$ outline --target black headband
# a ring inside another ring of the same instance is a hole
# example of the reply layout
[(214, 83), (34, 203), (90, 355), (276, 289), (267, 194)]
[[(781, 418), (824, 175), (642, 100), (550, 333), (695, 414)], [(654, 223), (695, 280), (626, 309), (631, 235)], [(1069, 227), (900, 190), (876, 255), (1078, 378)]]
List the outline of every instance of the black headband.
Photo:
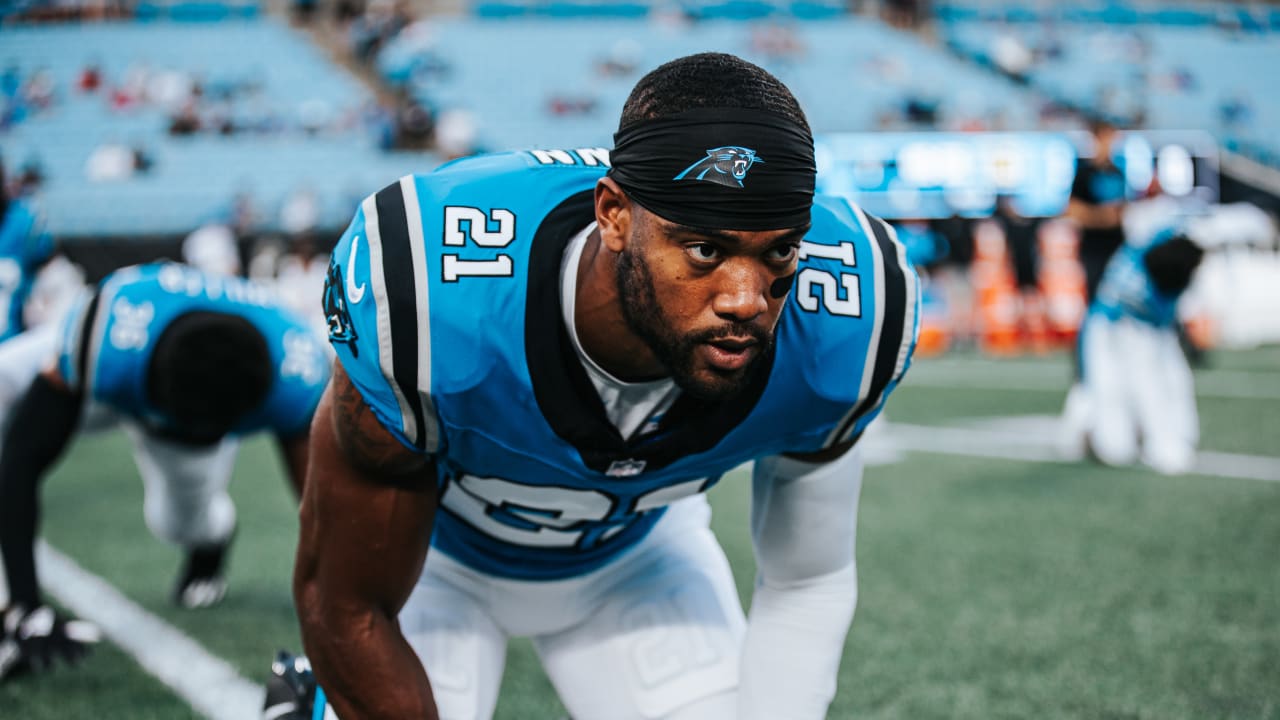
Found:
[(799, 227), (809, 224), (816, 172), (812, 137), (805, 129), (781, 115), (759, 110), (706, 108), (634, 124), (615, 134), (609, 175), (642, 207), (668, 220), (695, 227), (729, 230), (769, 230)]

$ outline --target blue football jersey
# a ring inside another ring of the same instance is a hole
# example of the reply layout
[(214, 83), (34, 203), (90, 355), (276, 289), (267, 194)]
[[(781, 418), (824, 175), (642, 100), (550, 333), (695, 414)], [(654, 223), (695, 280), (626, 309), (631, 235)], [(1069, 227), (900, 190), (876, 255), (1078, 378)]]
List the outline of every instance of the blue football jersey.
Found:
[(64, 322), (59, 345), (58, 368), (68, 385), (125, 414), (142, 420), (148, 427), (169, 428), (173, 423), (146, 398), (147, 371), (156, 342), (169, 324), (184, 313), (199, 311), (233, 314), (246, 318), (265, 338), (276, 373), (266, 399), (231, 430), (236, 435), (268, 430), (286, 437), (306, 430), (330, 374), (324, 347), (305, 321), (281, 305), (271, 289), (239, 278), (210, 274), (174, 262), (128, 267), (116, 271), (103, 280), (96, 292), (81, 297)]
[(1176, 321), (1177, 305), (1180, 294), (1171, 294), (1162, 292), (1156, 288), (1144, 262), (1146, 252), (1176, 236), (1172, 228), (1167, 228), (1140, 242), (1128, 242), (1119, 248), (1107, 264), (1095, 298), (1089, 309), (1091, 314), (1097, 314), (1112, 320), (1127, 317), (1161, 328), (1171, 327)]
[(32, 286), (37, 269), (52, 253), (52, 240), (44, 230), (40, 217), (27, 205), (21, 201), (11, 200), (0, 223), (0, 342), (23, 331), (23, 309)]
[(611, 422), (569, 339), (561, 309), (560, 265), (569, 240), (594, 221), (593, 188), (608, 168), (606, 150), (494, 154), (457, 161), (426, 175), (408, 176), (364, 200), (333, 253), (324, 299), (331, 341), (344, 368), (384, 426), (406, 446), (433, 456), (443, 490), (432, 547), (489, 574), (526, 579), (556, 579), (591, 571), (640, 540), (674, 500), (706, 491), (725, 471), (769, 453), (816, 451), (859, 436), (908, 368), (918, 329), (918, 282), (889, 226), (836, 198), (819, 198), (812, 211), (812, 229), (801, 245), (795, 284), (778, 326), (774, 351), (758, 359), (766, 367), (740, 396), (714, 404), (681, 394), (652, 431), (624, 440)]

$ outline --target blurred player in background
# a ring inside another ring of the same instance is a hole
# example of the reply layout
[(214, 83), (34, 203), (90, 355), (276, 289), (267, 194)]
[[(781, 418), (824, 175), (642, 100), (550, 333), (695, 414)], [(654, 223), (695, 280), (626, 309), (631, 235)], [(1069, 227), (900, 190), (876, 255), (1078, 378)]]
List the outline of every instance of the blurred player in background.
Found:
[(1110, 258), (1124, 242), (1123, 218), (1126, 195), (1126, 182), (1123, 172), (1113, 160), (1114, 144), (1120, 132), (1112, 123), (1100, 118), (1090, 120), (1090, 130), (1094, 145), (1092, 157), (1078, 161), (1067, 209), (1067, 216), (1080, 226), (1079, 256), (1086, 280), (1086, 303), (1090, 303), (1095, 297), (1100, 280)]
[(1040, 286), (1039, 232), (1043, 219), (1023, 215), (1016, 206), (1016, 199), (1013, 195), (1002, 194), (997, 197), (993, 218), (1003, 233), (1018, 297), (1017, 315), (1020, 333), (1037, 349), (1045, 349), (1046, 335), (1044, 302)]
[(1158, 193), (1154, 198), (1132, 204), (1126, 212), (1125, 227), (1128, 239), (1109, 261), (1080, 330), (1081, 384), (1068, 404), (1068, 442), (1084, 439), (1085, 449), (1098, 460), (1109, 465), (1127, 465), (1138, 461), (1162, 473), (1184, 473), (1193, 467), (1199, 433), (1192, 374), (1177, 335), (1178, 303), (1205, 254), (1203, 248), (1189, 236), (1188, 207)]
[(191, 609), (220, 602), (226, 588), (223, 565), (236, 526), (234, 506), (227, 492), (239, 436), (266, 430), (277, 438), (293, 485), (299, 493), (305, 476), (310, 420), (329, 374), (321, 343), (301, 319), (281, 308), (268, 289), (231, 277), (204, 273), (177, 263), (128, 267), (108, 275), (94, 294), (84, 296), (62, 324), (54, 365), (36, 377), (14, 409), (0, 452), (0, 540), (10, 595), (0, 656), (0, 677), (23, 670), (47, 668), (56, 658), (74, 659), (83, 649), (45, 604), (38, 587), (33, 547), (38, 521), (38, 484), (76, 432), (120, 419), (134, 444), (135, 458), (145, 486), (144, 518), (155, 536), (183, 547), (187, 556), (174, 590), (174, 602)]
[[(494, 712), (509, 636), (531, 637), (556, 691), (574, 718), (822, 718), (835, 693), (837, 670), (856, 602), (854, 543), (862, 462), (855, 443), (907, 369), (917, 329), (917, 280), (889, 226), (836, 198), (814, 198), (814, 148), (806, 118), (789, 90), (770, 74), (731, 55), (706, 54), (677, 59), (641, 78), (624, 107), (613, 152), (507, 153), (457, 161), (429, 175), (409, 176), (366, 199), (333, 253), (326, 294), (331, 340), (341, 361), (317, 413), (294, 581), (306, 650), (337, 715), (347, 718), (485, 718)], [(754, 459), (751, 527), (759, 570), (749, 619), (744, 616), (725, 555), (710, 531), (705, 491), (726, 471)]]
[(3, 159), (0, 159), (0, 343), (20, 333), (25, 329), (24, 308), (39, 268), (52, 256), (54, 249), (52, 239), (45, 231), (39, 217), (29, 205), (23, 201), (9, 196), (6, 182)]

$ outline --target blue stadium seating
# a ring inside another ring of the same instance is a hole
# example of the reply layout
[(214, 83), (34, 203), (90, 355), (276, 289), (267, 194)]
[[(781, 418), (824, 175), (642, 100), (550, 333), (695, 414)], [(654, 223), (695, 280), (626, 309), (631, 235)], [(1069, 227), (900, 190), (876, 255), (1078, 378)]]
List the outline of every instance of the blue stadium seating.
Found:
[[(392, 83), (405, 85), (418, 100), (438, 110), (460, 107), (476, 117), (480, 144), (485, 148), (609, 146), (623, 102), (640, 73), (673, 58), (700, 51), (732, 52), (768, 68), (790, 86), (805, 108), (815, 132), (875, 130), (883, 113), (897, 110), (908, 96), (917, 95), (939, 101), (943, 125), (960, 116), (999, 117), (1007, 129), (1028, 129), (1036, 127), (1035, 104), (1024, 88), (961, 61), (912, 35), (867, 19), (846, 16), (821, 22), (790, 21), (761, 23), (721, 20), (676, 24), (610, 19), (553, 20), (537, 18), (435, 20), (428, 47), (417, 38), (392, 42), (378, 57), (379, 72)], [(798, 48), (793, 54), (769, 50), (766, 33), (787, 31)], [(587, 101), (591, 109), (557, 115), (550, 109), (554, 98)], [(601, 73), (601, 62), (619, 57), (634, 65), (634, 73)], [(482, 52), (476, 48), (502, 48), (502, 52)]]
[[(1029, 48), (1054, 42), (1061, 52), (1037, 61), (1024, 73), (1032, 85), (1063, 102), (1126, 122), (1141, 113), (1146, 126), (1159, 129), (1202, 129), (1213, 133), (1228, 147), (1273, 165), (1280, 156), (1280, 97), (1274, 77), (1262, 68), (1280, 67), (1280, 34), (1173, 23), (1122, 28), (1114, 24), (1056, 24), (1051, 40), (1045, 36), (1045, 26), (965, 21), (952, 23), (945, 29), (950, 46), (985, 64), (994, 64), (993, 47), (1001, 35), (1013, 35)], [(1239, 101), (1245, 116), (1228, 123), (1223, 104)]]
[[(295, 127), (310, 113), (337, 115), (356, 112), (371, 97), (367, 89), (332, 63), (304, 35), (270, 19), (209, 23), (160, 22), (11, 27), (0, 30), (0, 63), (17, 63), (25, 74), (44, 67), (55, 77), (59, 94), (53, 110), (29, 119), (0, 134), (0, 150), (11, 170), (36, 157), (48, 178), (40, 198), (53, 233), (62, 236), (142, 235), (184, 233), (218, 214), (225, 214), (236, 192), (247, 192), (263, 213), (268, 231), (277, 225), (277, 207), (294, 191), (307, 186), (320, 196), (324, 222), (330, 227), (345, 224), (360, 197), (412, 170), (427, 170), (439, 163), (435, 156), (418, 153), (382, 153), (369, 133), (356, 127), (323, 131), (313, 137), (296, 130), (270, 135), (170, 137), (167, 133), (168, 118), (158, 107), (125, 113), (111, 110), (102, 94), (83, 95), (72, 88), (85, 63), (98, 62), (108, 82), (120, 78), (133, 63), (144, 62), (153, 70), (174, 69), (200, 76), (207, 89), (250, 81), (261, 84), (259, 104)], [(107, 141), (142, 145), (155, 161), (151, 172), (123, 181), (94, 183), (85, 178), (84, 164), (94, 148)], [(249, 101), (236, 106), (240, 113), (250, 112)]]

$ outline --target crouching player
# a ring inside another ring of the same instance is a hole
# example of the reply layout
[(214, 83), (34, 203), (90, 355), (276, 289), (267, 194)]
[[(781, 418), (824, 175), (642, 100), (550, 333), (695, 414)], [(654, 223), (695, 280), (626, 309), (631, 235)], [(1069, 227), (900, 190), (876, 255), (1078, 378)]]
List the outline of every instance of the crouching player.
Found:
[(102, 425), (101, 418), (122, 423), (132, 441), (135, 458), (145, 486), (144, 516), (155, 536), (183, 547), (187, 557), (173, 592), (175, 603), (191, 608), (216, 604), (226, 591), (223, 564), (236, 525), (235, 510), (227, 491), (239, 436), (267, 430), (276, 436), (296, 492), (300, 492), (306, 469), (310, 421), (328, 378), (326, 352), (305, 321), (280, 306), (269, 290), (243, 280), (205, 273), (174, 263), (125, 268), (110, 275), (69, 314), (61, 330), (55, 362), (33, 380), (13, 410), (0, 453), (0, 541), (10, 593), (0, 650), (0, 679), (24, 669), (42, 669), (59, 658), (73, 660), (83, 653), (82, 640), (45, 605), (39, 590), (33, 546), (38, 521), (40, 481), (78, 429)]

